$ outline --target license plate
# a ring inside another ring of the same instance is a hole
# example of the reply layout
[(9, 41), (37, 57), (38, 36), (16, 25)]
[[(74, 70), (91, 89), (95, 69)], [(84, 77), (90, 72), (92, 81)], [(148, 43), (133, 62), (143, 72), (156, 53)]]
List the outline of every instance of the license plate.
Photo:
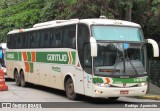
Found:
[(127, 90), (124, 90), (120, 91), (120, 94), (128, 94), (130, 92)]

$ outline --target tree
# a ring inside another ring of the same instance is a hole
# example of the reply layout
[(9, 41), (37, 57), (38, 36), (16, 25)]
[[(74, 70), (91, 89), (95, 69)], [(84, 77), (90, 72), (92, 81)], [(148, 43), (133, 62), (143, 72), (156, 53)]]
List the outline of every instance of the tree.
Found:
[(119, 19), (131, 21), (138, 23), (141, 25), (144, 31), (144, 34), (146, 38), (152, 38), (156, 40), (159, 40), (160, 32), (160, 0), (0, 0), (0, 36), (0, 40), (5, 42), (7, 33), (9, 31), (18, 28), (26, 28), (31, 27), (35, 24), (39, 22), (43, 22), (58, 19), (72, 19), (77, 18), (81, 19), (86, 18), (97, 18), (101, 15), (105, 15), (107, 18), (112, 19)]
[[(32, 27), (32, 25), (38, 22), (40, 22), (41, 19), (40, 18), (41, 9), (43, 8), (44, 0), (16, 0), (12, 2), (11, 1), (13, 0), (5, 0), (5, 3), (4, 1), (0, 1), (7, 4), (7, 7), (4, 8), (0, 10), (0, 24), (1, 28), (0, 33), (1, 42), (5, 42), (7, 34), (10, 30), (23, 28)], [(10, 2), (12, 3), (9, 3)]]

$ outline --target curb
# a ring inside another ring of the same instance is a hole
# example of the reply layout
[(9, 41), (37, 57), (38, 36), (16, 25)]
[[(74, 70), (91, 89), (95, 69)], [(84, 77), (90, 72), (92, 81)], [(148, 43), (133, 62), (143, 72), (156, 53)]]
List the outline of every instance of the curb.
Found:
[(149, 99), (156, 100), (160, 100), (160, 95), (148, 95), (144, 96), (137, 97), (135, 98), (142, 99)]

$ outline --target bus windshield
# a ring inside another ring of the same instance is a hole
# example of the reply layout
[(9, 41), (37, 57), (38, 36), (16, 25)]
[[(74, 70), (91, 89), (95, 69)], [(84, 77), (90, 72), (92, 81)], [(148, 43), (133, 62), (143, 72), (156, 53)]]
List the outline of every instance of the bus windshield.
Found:
[(120, 26), (115, 26), (99, 25), (93, 25), (91, 28), (92, 32), (92, 36), (97, 40), (110, 40), (114, 41), (112, 40), (125, 41), (143, 41), (143, 35), (141, 30), (142, 29), (138, 27), (134, 27)]
[(94, 71), (95, 75), (100, 76), (121, 76), (125, 75), (132, 76), (141, 76), (145, 74), (146, 74), (145, 57), (145, 52), (144, 43), (113, 43), (109, 42), (104, 43), (98, 42), (97, 44), (98, 48), (98, 52), (97, 57), (94, 58)]

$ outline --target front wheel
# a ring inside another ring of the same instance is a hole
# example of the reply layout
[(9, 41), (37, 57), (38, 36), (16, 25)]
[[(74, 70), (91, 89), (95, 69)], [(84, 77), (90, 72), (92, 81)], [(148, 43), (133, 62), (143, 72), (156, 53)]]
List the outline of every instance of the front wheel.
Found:
[(72, 79), (70, 78), (69, 78), (66, 83), (65, 85), (66, 93), (67, 97), (71, 100), (75, 100), (77, 97), (77, 95), (74, 90), (74, 84)]

